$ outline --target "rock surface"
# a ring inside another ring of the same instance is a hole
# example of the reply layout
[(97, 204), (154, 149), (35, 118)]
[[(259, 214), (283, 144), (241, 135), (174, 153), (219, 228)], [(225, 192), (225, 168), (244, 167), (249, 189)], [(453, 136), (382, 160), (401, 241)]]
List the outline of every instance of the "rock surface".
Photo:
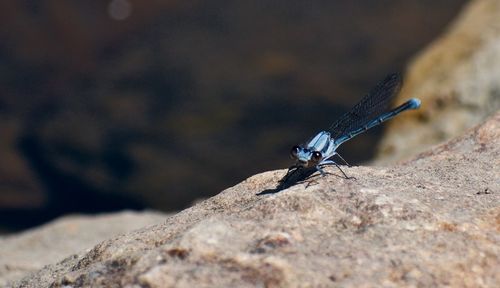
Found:
[(47, 264), (53, 264), (72, 254), (91, 248), (100, 242), (124, 233), (149, 225), (162, 222), (167, 214), (156, 212), (120, 212), (120, 213), (91, 216), (83, 216), (79, 215), (67, 216), (32, 230), (8, 237), (0, 237), (0, 287), (5, 287), (7, 282), (20, 279), (27, 274), (40, 269)]
[(391, 162), (422, 151), (445, 140), (461, 135), (465, 130), (480, 123), (500, 109), (500, 0), (476, 0), (469, 3), (445, 35), (439, 38), (411, 63), (406, 74), (405, 84), (399, 96), (399, 103), (413, 96), (422, 99), (422, 108), (416, 113), (408, 113), (399, 117), (398, 121), (389, 121), (387, 133), (382, 140), (378, 154), (378, 164)]
[(418, 155), (410, 161), (386, 168), (370, 167), (345, 168), (346, 173), (357, 179), (343, 179), (333, 167), (325, 178), (317, 176), (277, 193), (258, 196), (259, 192), (274, 188), (286, 171), (273, 171), (256, 175), (217, 195), (166, 219), (163, 224), (148, 227), (102, 242), (89, 251), (71, 255), (58, 264), (50, 265), (12, 285), (16, 287), (301, 287), (369, 287), (374, 286), (397, 287), (403, 286), (420, 287), (440, 286), (467, 287), (498, 287), (500, 281), (500, 148), (500, 113), (460, 137)]

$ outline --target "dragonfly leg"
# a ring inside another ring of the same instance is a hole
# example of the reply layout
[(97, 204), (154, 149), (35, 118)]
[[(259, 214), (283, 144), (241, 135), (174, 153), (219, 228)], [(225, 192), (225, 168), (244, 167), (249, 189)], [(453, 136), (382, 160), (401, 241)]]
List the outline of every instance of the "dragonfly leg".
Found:
[[(321, 165), (327, 165), (332, 164), (336, 166), (341, 172), (346, 179), (355, 179), (355, 177), (348, 177), (346, 174), (340, 167), (337, 163), (332, 160), (326, 160), (321, 163)], [(321, 168), (319, 168), (317, 169), (321, 172), (319, 169)]]
[(340, 154), (336, 153), (333, 155), (336, 155), (341, 159), (343, 163), (349, 167), (351, 167), (353, 166), (349, 164)]
[(326, 174), (323, 169), (322, 169), (318, 166), (320, 165), (316, 166), (317, 171), (319, 171), (320, 172), (322, 176), (326, 176)]

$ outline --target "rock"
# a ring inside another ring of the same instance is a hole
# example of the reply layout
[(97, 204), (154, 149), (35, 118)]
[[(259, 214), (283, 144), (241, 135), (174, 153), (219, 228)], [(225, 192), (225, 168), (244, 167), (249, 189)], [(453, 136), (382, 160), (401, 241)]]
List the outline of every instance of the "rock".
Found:
[(4, 237), (0, 237), (0, 287), (5, 287), (7, 282), (19, 279), (29, 273), (40, 269), (47, 264), (53, 264), (72, 254), (80, 252), (93, 247), (98, 243), (124, 233), (149, 225), (162, 222), (167, 214), (152, 212), (124, 212), (92, 216), (85, 216), (77, 215), (64, 217), (35, 229), (16, 235)]
[(480, 123), (500, 109), (500, 20), (500, 2), (496, 0), (476, 0), (469, 3), (445, 35), (439, 38), (416, 58), (409, 66), (404, 86), (399, 96), (399, 103), (413, 96), (422, 99), (422, 108), (415, 113), (408, 113), (389, 123), (387, 133), (379, 146), (377, 163), (386, 163), (413, 155), (441, 142), (459, 135), (469, 128)]
[(497, 287), (500, 282), (500, 237), (500, 112), (491, 119), (461, 136), (416, 156), (411, 160), (388, 168), (370, 167), (345, 168), (346, 173), (357, 179), (344, 179), (334, 167), (329, 168), (327, 177), (316, 176), (280, 192), (263, 194), (276, 186), (284, 170), (266, 172), (249, 178), (241, 183), (166, 219), (164, 223), (140, 229), (100, 243), (90, 250), (71, 255), (59, 263), (48, 266), (11, 285), (15, 287), (302, 287), (369, 287), (374, 286), (397, 287), (401, 286), (424, 287), (438, 286)]

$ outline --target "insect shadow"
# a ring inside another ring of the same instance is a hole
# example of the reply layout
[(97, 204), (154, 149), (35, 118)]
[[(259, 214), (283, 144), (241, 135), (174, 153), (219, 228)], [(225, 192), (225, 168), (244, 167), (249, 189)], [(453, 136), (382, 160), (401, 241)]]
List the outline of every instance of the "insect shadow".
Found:
[[(274, 194), (293, 186), (297, 184), (303, 183), (304, 181), (315, 177), (311, 175), (320, 170), (316, 167), (305, 168), (301, 166), (291, 166), (284, 177), (278, 181), (278, 186), (273, 189), (267, 189), (255, 194), (258, 196), (269, 194)], [(323, 174), (318, 174), (318, 176), (333, 175), (345, 179), (351, 179), (356, 180), (356, 177), (350, 177), (346, 176), (344, 172), (337, 166), (340, 170), (344, 176), (339, 175), (334, 173), (330, 173), (325, 171)], [(307, 188), (313, 181), (311, 180), (306, 187)], [(327, 164), (323, 166), (327, 166)], [(351, 167), (351, 165), (348, 166)]]
[(288, 171), (284, 177), (278, 181), (278, 186), (273, 189), (267, 189), (255, 194), (259, 196), (261, 195), (272, 194), (277, 193), (290, 187), (300, 183), (305, 180), (310, 178), (312, 174), (318, 171), (315, 167), (308, 168), (298, 167), (291, 167)]

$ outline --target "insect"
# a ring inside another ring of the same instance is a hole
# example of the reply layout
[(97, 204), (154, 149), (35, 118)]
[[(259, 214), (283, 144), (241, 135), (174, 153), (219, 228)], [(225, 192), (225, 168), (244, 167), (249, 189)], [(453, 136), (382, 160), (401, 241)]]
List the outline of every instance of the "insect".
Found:
[(407, 110), (419, 109), (421, 102), (418, 98), (412, 98), (399, 106), (391, 110), (388, 109), (390, 102), (399, 91), (401, 86), (402, 80), (400, 74), (390, 74), (368, 93), (362, 100), (330, 126), (326, 131), (322, 131), (317, 134), (304, 145), (294, 146), (291, 150), (290, 155), (296, 162), (289, 170), (283, 181), (285, 181), (289, 175), (298, 169), (315, 167), (324, 177), (325, 173), (321, 167), (322, 165), (335, 165), (342, 173), (345, 178), (349, 178), (336, 162), (332, 160), (333, 156), (337, 156), (344, 164), (349, 165), (336, 151), (340, 145), (358, 135), (390, 119)]

